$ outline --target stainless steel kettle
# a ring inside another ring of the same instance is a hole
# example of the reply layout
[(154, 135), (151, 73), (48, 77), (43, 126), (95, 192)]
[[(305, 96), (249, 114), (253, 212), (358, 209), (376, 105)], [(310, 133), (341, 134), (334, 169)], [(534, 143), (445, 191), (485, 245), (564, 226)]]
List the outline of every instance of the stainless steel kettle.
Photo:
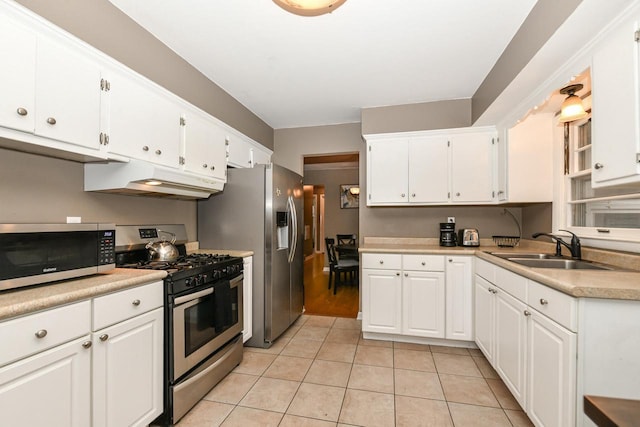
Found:
[(171, 236), (171, 240), (167, 241), (164, 237), (160, 240), (155, 242), (149, 242), (145, 247), (149, 253), (149, 259), (152, 261), (176, 261), (179, 255), (179, 251), (175, 245), (176, 237), (175, 233), (164, 231), (157, 229), (158, 234), (163, 233), (167, 234)]

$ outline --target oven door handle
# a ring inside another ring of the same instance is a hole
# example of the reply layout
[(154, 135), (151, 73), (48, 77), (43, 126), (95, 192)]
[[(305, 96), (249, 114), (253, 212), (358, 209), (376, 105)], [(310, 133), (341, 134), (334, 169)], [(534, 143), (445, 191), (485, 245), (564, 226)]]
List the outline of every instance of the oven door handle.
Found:
[(241, 274), (236, 277), (230, 280), (230, 288), (232, 289), (238, 286), (238, 284), (242, 282), (244, 277), (243, 274)]
[(179, 297), (174, 299), (174, 304), (177, 306), (182, 304), (199, 298), (208, 295), (212, 294), (214, 292), (214, 288), (210, 286), (210, 288), (191, 294)]

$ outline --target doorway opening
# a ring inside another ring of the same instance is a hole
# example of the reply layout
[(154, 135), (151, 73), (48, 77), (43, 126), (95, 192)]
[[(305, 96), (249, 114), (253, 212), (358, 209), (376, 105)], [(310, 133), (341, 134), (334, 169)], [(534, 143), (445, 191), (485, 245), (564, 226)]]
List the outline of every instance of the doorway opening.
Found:
[(310, 314), (356, 318), (359, 310), (359, 283), (341, 284), (336, 290), (328, 288), (329, 274), (329, 261), (326, 253), (325, 238), (336, 238), (336, 234), (359, 234), (359, 153), (341, 153), (343, 154), (304, 156), (305, 227), (304, 252), (305, 259), (304, 268), (305, 312)]

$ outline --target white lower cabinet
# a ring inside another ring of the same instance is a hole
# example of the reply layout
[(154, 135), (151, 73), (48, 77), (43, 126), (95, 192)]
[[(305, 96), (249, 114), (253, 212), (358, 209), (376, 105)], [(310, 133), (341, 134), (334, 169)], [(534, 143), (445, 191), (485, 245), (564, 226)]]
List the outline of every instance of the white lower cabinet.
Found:
[(450, 265), (445, 266), (445, 257), (441, 255), (415, 254), (381, 254), (365, 253), (362, 258), (363, 332), (401, 335), (409, 337), (464, 340), (461, 335), (449, 334), (447, 322), (452, 321), (454, 325), (451, 330), (471, 330), (471, 326), (460, 326), (471, 320), (472, 306), (468, 310), (462, 305), (472, 304), (472, 284), (458, 286), (465, 291), (465, 296), (454, 303), (450, 303), (449, 296), (459, 297), (457, 290), (449, 291), (448, 287), (455, 283), (458, 277), (471, 277), (471, 257), (459, 257), (470, 273), (459, 276), (452, 274), (451, 280), (447, 276)]
[(451, 339), (469, 341), (473, 341), (473, 258), (470, 256), (447, 256), (446, 269), (445, 273), (446, 281), (446, 338)]
[[(2, 408), (2, 425), (13, 426), (83, 427), (91, 425), (91, 379), (90, 375), (91, 363), (91, 347), (84, 347), (91, 342), (88, 335), (0, 368), (0, 408)], [(33, 331), (24, 331), (26, 335)]]
[(576, 425), (577, 343), (576, 323), (577, 319), (576, 299), (482, 260), (476, 259), (477, 267), (475, 281), (475, 342), (484, 354), (531, 420), (535, 426), (559, 427)]
[(92, 426), (145, 426), (163, 412), (163, 286), (162, 281), (114, 293), (93, 299), (0, 322), (0, 336), (5, 345), (0, 346), (0, 407), (2, 411), (2, 425), (79, 427)]

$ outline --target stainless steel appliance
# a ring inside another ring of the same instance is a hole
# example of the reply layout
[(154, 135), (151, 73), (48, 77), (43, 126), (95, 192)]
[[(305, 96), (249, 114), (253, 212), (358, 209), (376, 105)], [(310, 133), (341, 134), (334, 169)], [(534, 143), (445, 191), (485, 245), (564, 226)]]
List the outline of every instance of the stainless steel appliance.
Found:
[(455, 223), (440, 223), (440, 237), (439, 242), (440, 246), (449, 247), (456, 246), (456, 242)]
[[(243, 351), (242, 343), (243, 315), (243, 258), (211, 254), (187, 254), (185, 249), (186, 233), (184, 225), (164, 225), (160, 226), (117, 226), (117, 233), (128, 238), (118, 238), (116, 249), (117, 267), (165, 270), (169, 274), (164, 281), (165, 295), (165, 406), (163, 415), (154, 422), (169, 426), (176, 422), (187, 412), (214, 386), (241, 362)], [(177, 249), (180, 255), (175, 261), (150, 261), (149, 253), (145, 247), (149, 240), (156, 240), (159, 229), (177, 234)]]
[(109, 271), (115, 267), (115, 225), (111, 224), (0, 224), (0, 290), (4, 290), (67, 279)]
[(459, 232), (458, 244), (461, 246), (476, 247), (480, 246), (479, 235), (478, 230), (473, 228), (467, 228), (463, 229), (460, 229)]
[(198, 239), (201, 247), (233, 249), (253, 251), (253, 335), (245, 344), (256, 347), (267, 347), (291, 325), (301, 314), (303, 310), (303, 189), (301, 176), (281, 166), (271, 164), (242, 169), (229, 169), (227, 183), (224, 190), (207, 200), (198, 201)]

